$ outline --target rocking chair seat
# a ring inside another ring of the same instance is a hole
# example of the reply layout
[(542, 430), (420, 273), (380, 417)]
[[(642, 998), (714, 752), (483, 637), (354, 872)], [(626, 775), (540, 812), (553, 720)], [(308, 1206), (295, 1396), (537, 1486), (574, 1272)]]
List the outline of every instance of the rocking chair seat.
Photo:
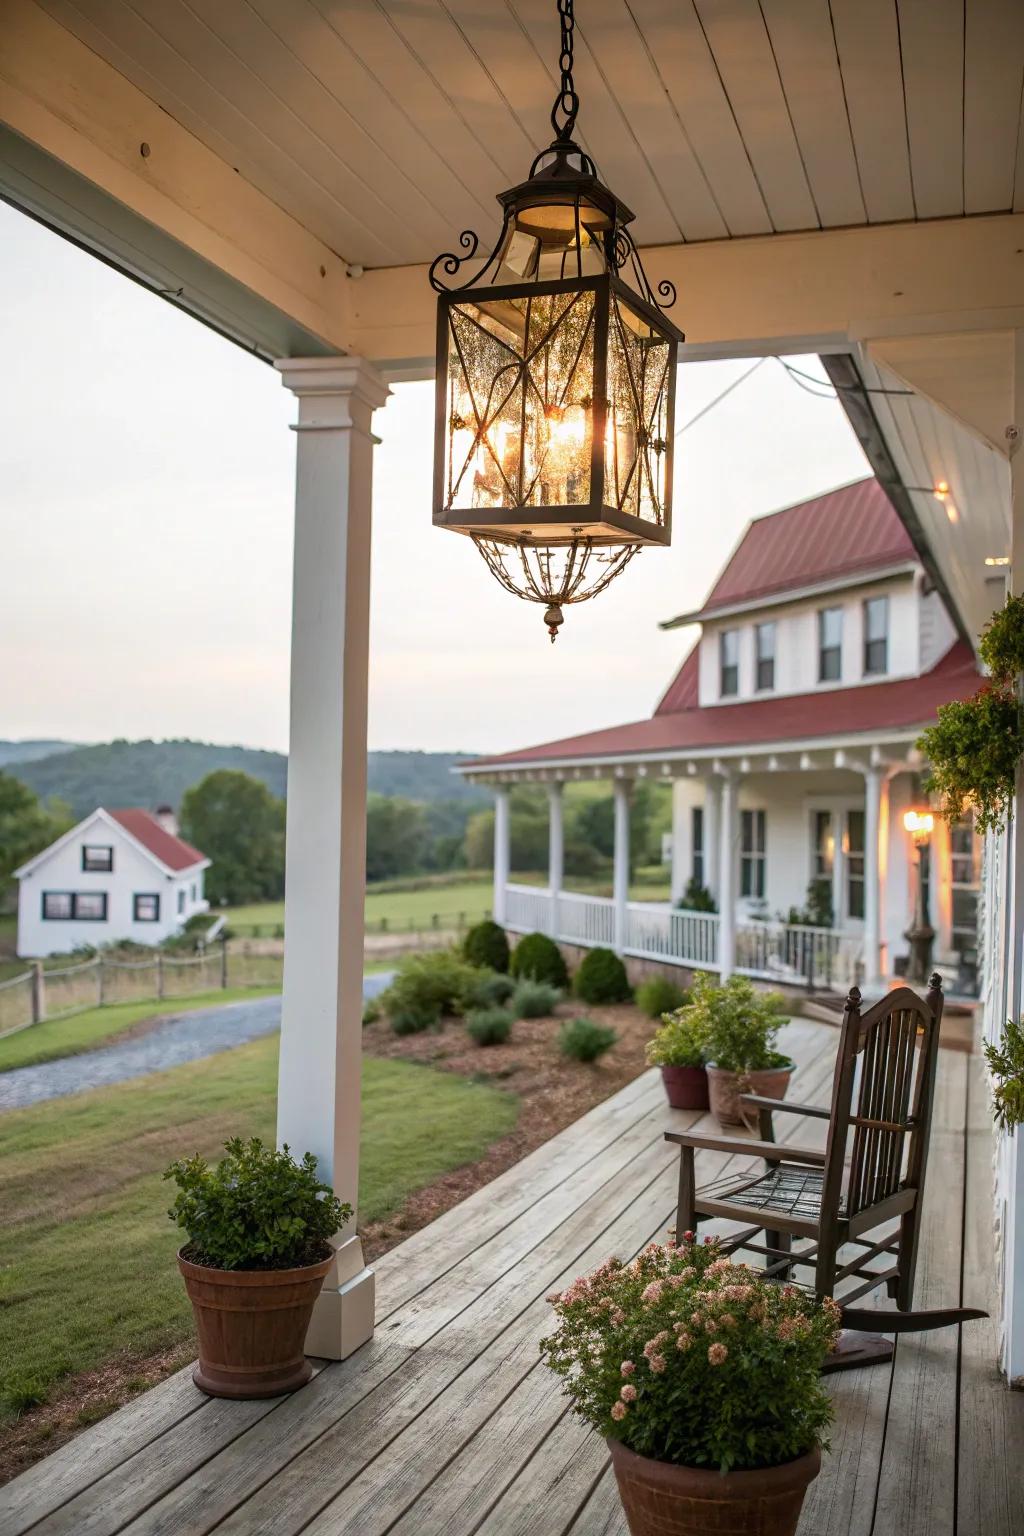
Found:
[[(698, 1211), (709, 1201), (717, 1207), (729, 1207), (729, 1215), (739, 1220), (774, 1214), (817, 1225), (820, 1219), (824, 1179), (824, 1169), (780, 1163), (759, 1176), (734, 1175), (700, 1188), (696, 1193)], [(841, 1206), (840, 1217), (846, 1214)]]

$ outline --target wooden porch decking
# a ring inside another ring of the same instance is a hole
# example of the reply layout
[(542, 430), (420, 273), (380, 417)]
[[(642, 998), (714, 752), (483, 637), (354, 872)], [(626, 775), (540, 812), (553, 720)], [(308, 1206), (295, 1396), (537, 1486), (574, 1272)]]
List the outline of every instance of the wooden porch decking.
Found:
[[(0, 1491), (2, 1535), (131, 1536), (290, 1536), (301, 1531), (314, 1536), (472, 1536), (623, 1536), (625, 1530), (603, 1442), (570, 1416), (556, 1380), (538, 1361), (537, 1342), (551, 1322), (545, 1295), (612, 1253), (626, 1256), (666, 1230), (675, 1209), (676, 1155), (661, 1133), (701, 1118), (667, 1110), (657, 1074), (648, 1073), (378, 1262), (378, 1324), (375, 1339), (348, 1361), (324, 1366), (306, 1388), (288, 1399), (242, 1405), (203, 1398), (184, 1371), (93, 1428)], [(983, 1322), (901, 1340), (892, 1365), (830, 1378), (838, 1408), (832, 1448), (805, 1507), (800, 1536), (1006, 1536), (1024, 1531), (1024, 1394), (1010, 1393), (997, 1377), (995, 1324)], [(990, 1127), (977, 1058), (943, 1049), (928, 1183), (926, 1237), (918, 1275), (918, 1304), (994, 1304)], [(787, 1026), (785, 1046), (799, 1062), (792, 1097), (827, 1102), (838, 1031), (799, 1020)], [(779, 1116), (778, 1134), (821, 1136), (821, 1125)], [(726, 1165), (723, 1157), (706, 1157), (699, 1175), (706, 1179)]]

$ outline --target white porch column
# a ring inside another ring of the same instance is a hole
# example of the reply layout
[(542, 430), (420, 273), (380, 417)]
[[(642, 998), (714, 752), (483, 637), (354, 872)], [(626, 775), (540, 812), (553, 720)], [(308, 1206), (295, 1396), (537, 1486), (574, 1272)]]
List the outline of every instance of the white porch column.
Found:
[(864, 946), (865, 984), (870, 985), (878, 982), (881, 977), (880, 945), (881, 941), (881, 909), (879, 845), (881, 814), (881, 799), (884, 770), (879, 767), (870, 767), (864, 770), (865, 786), (864, 882)]
[(716, 902), (719, 898), (721, 854), (722, 782), (720, 775), (712, 774), (705, 780), (704, 821), (704, 858), (705, 872), (704, 885)]
[(720, 980), (724, 982), (732, 974), (735, 964), (736, 936), (736, 881), (739, 832), (737, 780), (732, 773), (721, 777), (719, 890), (718, 903), (719, 908), (718, 953)]
[(686, 780), (675, 777), (671, 784), (672, 806), (672, 849), (670, 871), (670, 899), (673, 906), (677, 905), (684, 895), (689, 876), (687, 864), (684, 858), (684, 849), (690, 846), (687, 820), (690, 815), (691, 803), (686, 793)]
[(359, 1166), (361, 1035), (366, 823), (367, 699), (373, 411), (387, 399), (388, 387), (372, 367), (359, 358), (333, 357), (278, 362), (284, 383), (298, 398), (286, 886), (286, 925), (277, 1134), (299, 1156), (309, 1149), (318, 1157), (320, 1173), (353, 1208), (353, 1218), (338, 1238), (335, 1260), (317, 1303), (305, 1346), (311, 1354), (339, 1360), (373, 1336), (374, 1274), (364, 1263), (356, 1223)]
[(630, 839), (630, 781), (616, 778), (613, 782), (614, 815), (613, 874), (614, 926), (614, 950), (621, 955), (625, 945), (627, 926), (627, 910), (629, 886)]
[(559, 903), (564, 877), (563, 789), (562, 781), (551, 781), (548, 786), (549, 812), (549, 879), (551, 936), (557, 939), (560, 933), (560, 922)]
[(493, 915), (496, 922), (504, 926), (507, 914), (507, 889), (510, 873), (510, 792), (507, 785), (497, 785), (495, 791)]

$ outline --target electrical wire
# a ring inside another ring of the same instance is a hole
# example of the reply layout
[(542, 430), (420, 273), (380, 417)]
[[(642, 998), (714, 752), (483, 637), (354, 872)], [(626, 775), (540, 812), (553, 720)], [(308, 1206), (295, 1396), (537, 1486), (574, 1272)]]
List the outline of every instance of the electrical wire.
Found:
[[(811, 375), (797, 368), (780, 356), (776, 355), (775, 359), (783, 368), (796, 384), (810, 394), (822, 399), (837, 399), (842, 394), (876, 394), (894, 396), (912, 396), (915, 391), (905, 388), (893, 389), (882, 387), (871, 387), (863, 384), (851, 385), (834, 385), (828, 380)], [(808, 387), (810, 383), (821, 387), (819, 391)]]
[(769, 357), (761, 357), (753, 365), (729, 384), (719, 395), (714, 398), (678, 429), (675, 434), (676, 439), (680, 437), (718, 405), (731, 393), (750, 377), (767, 361)]

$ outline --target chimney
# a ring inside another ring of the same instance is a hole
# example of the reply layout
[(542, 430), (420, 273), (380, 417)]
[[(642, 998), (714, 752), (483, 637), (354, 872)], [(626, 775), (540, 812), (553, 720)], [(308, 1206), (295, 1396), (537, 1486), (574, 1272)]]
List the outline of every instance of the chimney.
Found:
[(163, 830), (171, 835), (178, 836), (178, 822), (173, 808), (168, 805), (160, 805), (155, 812), (155, 818)]

